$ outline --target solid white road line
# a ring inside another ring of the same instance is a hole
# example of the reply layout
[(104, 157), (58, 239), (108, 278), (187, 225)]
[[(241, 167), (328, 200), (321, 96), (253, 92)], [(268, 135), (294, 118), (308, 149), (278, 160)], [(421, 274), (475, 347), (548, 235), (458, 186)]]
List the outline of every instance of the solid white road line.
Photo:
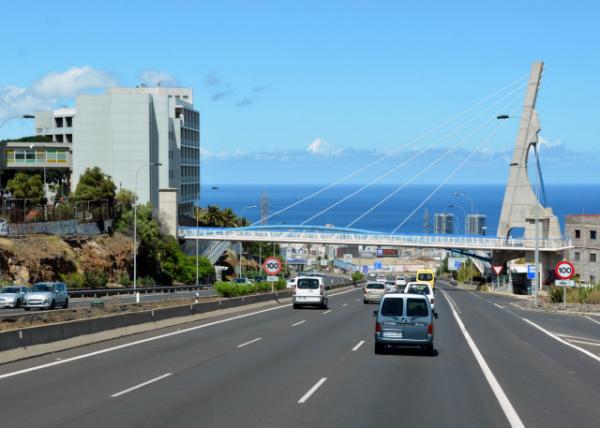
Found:
[(323, 314), (327, 314), (331, 312), (333, 310), (330, 309), (325, 311), (324, 310)]
[[(169, 337), (181, 334), (232, 321), (245, 318), (259, 314), (281, 309), (292, 306), (292, 303), (243, 314), (237, 315), (232, 317), (212, 322), (191, 327), (135, 341), (111, 347), (61, 360), (3, 374), (0, 375), (0, 380), (3, 379), (39, 370), (46, 368), (100, 355), (105, 353), (110, 352)], [(329, 297), (340, 295), (359, 290), (355, 288), (336, 293), (330, 294)]]
[(526, 318), (522, 318), (523, 320), (552, 338), (566, 345), (583, 353), (596, 361), (600, 362), (600, 357), (585, 349), (571, 343), (570, 343), (547, 330), (535, 323)]
[(493, 304), (500, 309), (504, 309), (504, 307), (496, 303)]
[[(467, 330), (453, 305), (450, 304), (451, 311), (469, 347), (481, 369), (496, 398), (502, 409), (511, 427), (524, 427), (524, 425), (516, 411), (480, 352)], [(447, 300), (449, 296), (442, 289), (441, 292)]]
[(596, 342), (591, 342), (579, 340), (571, 339), (566, 339), (571, 343), (576, 343), (588, 345), (593, 346), (600, 346), (600, 343)]
[(348, 306), (348, 303), (344, 303), (343, 305), (342, 303), (342, 307), (344, 307)]
[(289, 326), (294, 327), (300, 325), (306, 322), (306, 320), (302, 320), (302, 321), (297, 322)]
[(119, 396), (123, 395), (138, 389), (163, 379), (172, 375), (172, 373), (167, 373), (160, 376), (139, 384), (130, 388), (111, 395), (110, 397), (115, 398)]
[(255, 339), (254, 339), (244, 343), (237, 345), (237, 348), (242, 348), (246, 346), (259, 341), (263, 339), (260, 337)]
[(589, 316), (583, 316), (586, 318), (595, 323), (600, 325), (600, 322)]
[(352, 351), (356, 351), (366, 342), (363, 340), (361, 341), (356, 345), (352, 349)]
[(570, 340), (571, 338), (576, 339), (584, 340), (593, 342), (600, 343), (598, 340), (585, 337), (562, 334), (556, 333), (557, 336), (562, 337), (567, 339), (565, 340)]
[(323, 377), (310, 389), (302, 396), (298, 402), (298, 404), (302, 404), (306, 402), (312, 395), (327, 379), (326, 377)]

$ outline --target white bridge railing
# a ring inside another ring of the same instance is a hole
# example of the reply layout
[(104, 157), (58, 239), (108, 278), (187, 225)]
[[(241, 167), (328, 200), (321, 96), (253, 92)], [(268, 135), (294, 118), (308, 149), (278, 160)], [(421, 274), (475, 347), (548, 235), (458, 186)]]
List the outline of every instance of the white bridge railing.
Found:
[[(407, 235), (359, 232), (355, 233), (334, 231), (328, 232), (322, 230), (312, 231), (274, 230), (255, 230), (240, 228), (204, 228), (184, 227), (179, 229), (179, 237), (186, 239), (233, 241), (273, 242), (286, 243), (312, 243), (352, 245), (379, 245), (405, 247), (444, 248), (494, 250), (520, 250), (527, 249), (534, 250), (535, 240), (531, 239), (503, 239), (494, 237), (472, 236), (426, 235)], [(538, 240), (540, 251), (558, 251), (572, 248), (572, 242), (567, 239), (554, 239), (550, 240)]]

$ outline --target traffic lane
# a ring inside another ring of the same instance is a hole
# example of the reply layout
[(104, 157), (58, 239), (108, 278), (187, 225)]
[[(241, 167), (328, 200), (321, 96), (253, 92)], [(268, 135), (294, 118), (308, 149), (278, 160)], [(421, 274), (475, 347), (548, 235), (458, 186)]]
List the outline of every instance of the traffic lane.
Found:
[(600, 395), (600, 372), (598, 362), (583, 354), (556, 341), (525, 322), (518, 314), (506, 309), (502, 309), (466, 291), (443, 287), (444, 291), (456, 302), (465, 325), (523, 422), (526, 426), (596, 426), (600, 416), (600, 410), (597, 405)]
[[(70, 298), (69, 303), (69, 307), (74, 308), (89, 307), (91, 302), (95, 300), (102, 300), (107, 304), (127, 304), (135, 302), (135, 296), (130, 294), (124, 294), (94, 298)], [(174, 300), (179, 299), (194, 298), (196, 295), (196, 291), (193, 292), (185, 291), (180, 292), (148, 294), (140, 294), (140, 302), (146, 302), (159, 301), (172, 299)], [(33, 313), (33, 311), (41, 311), (37, 308), (26, 312), (24, 308), (2, 308), (0, 311), (0, 317), (18, 315), (26, 313)], [(199, 297), (209, 297), (215, 295), (214, 290), (208, 289), (197, 291)], [(48, 310), (42, 310), (45, 312), (51, 312)], [(62, 310), (60, 308), (55, 310)]]
[[(266, 335), (265, 330), (283, 330), (270, 332), (272, 336), (283, 335), (289, 324), (297, 320), (297, 312), (287, 307), (256, 315), (173, 336), (85, 359), (1, 380), (0, 399), (8, 407), (2, 416), (15, 426), (28, 422), (26, 415), (32, 416), (32, 408), (26, 403), (35, 402), (36, 421), (42, 421), (39, 426), (47, 425), (47, 420), (62, 421), (94, 410), (107, 401), (109, 394), (125, 387), (137, 384), (151, 377), (156, 373), (160, 374), (168, 370), (184, 371), (188, 368), (216, 361), (229, 352), (237, 350), (237, 345), (246, 341), (258, 334)], [(303, 317), (323, 316), (322, 311), (304, 311)], [(58, 397), (54, 393), (58, 384), (62, 394)], [(35, 425), (30, 421), (29, 426)]]
[[(442, 304), (439, 316), (451, 323), (440, 325), (436, 345), (440, 352), (436, 358), (414, 351), (378, 357), (373, 352), (373, 305), (365, 305), (355, 300), (342, 303), (330, 313), (274, 340), (262, 341), (238, 354), (229, 353), (219, 360), (216, 369), (206, 365), (194, 367), (186, 375), (172, 376), (158, 384), (132, 394), (127, 400), (111, 403), (100, 411), (110, 424), (117, 423), (123, 426), (140, 424), (139, 413), (147, 414), (146, 425), (155, 426), (174, 425), (237, 426), (392, 426), (400, 420), (424, 426), (436, 426), (442, 423), (457, 426), (504, 426), (503, 416), (490, 391)], [(297, 402), (323, 378), (327, 379), (302, 405)], [(89, 421), (72, 420), (73, 426)], [(356, 346), (364, 340), (364, 344), (355, 351)]]
[(438, 296), (436, 306), (439, 317), (435, 322), (435, 357), (428, 356), (418, 350), (402, 349), (383, 355), (374, 355), (373, 319), (371, 314), (366, 342), (358, 351), (354, 352), (344, 365), (333, 365), (327, 383), (303, 407), (297, 409), (296, 426), (382, 427), (399, 426), (420, 426), (503, 427), (508, 424), (504, 415), (452, 316), (444, 299)]

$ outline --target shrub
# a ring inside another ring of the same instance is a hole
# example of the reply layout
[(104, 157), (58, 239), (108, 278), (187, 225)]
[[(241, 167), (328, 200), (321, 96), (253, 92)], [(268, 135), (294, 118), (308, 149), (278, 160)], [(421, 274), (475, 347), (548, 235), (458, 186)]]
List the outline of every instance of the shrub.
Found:
[(85, 288), (95, 289), (98, 288), (105, 288), (108, 282), (108, 276), (106, 273), (102, 272), (86, 271), (83, 279)]
[(358, 282), (362, 280), (363, 279), (363, 275), (362, 273), (358, 271), (354, 271), (352, 274), (352, 278), (351, 276), (353, 282)]
[(221, 281), (215, 282), (214, 288), (218, 295), (224, 297), (236, 297), (240, 295), (239, 292), (238, 284), (227, 282)]
[(132, 283), (132, 279), (130, 278), (128, 274), (124, 274), (119, 277), (119, 284), (125, 287), (131, 287)]
[(285, 279), (279, 279), (275, 284), (275, 289), (277, 290), (281, 290), (285, 289), (287, 284)]
[(150, 276), (145, 276), (137, 279), (137, 283), (136, 285), (143, 287), (151, 287), (156, 285), (156, 281)]
[(559, 303), (563, 302), (563, 291), (561, 287), (559, 287), (551, 286), (549, 292), (549, 296), (552, 303)]
[(76, 272), (68, 274), (61, 274), (60, 277), (61, 281), (65, 283), (68, 288), (83, 288), (85, 282), (84, 277), (81, 273)]

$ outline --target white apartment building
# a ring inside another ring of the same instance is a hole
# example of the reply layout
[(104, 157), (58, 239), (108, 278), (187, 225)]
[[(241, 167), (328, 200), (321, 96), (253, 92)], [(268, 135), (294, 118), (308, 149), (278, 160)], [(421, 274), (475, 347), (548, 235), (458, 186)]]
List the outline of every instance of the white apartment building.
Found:
[[(194, 199), (198, 198), (200, 187), (200, 120), (198, 111), (194, 110), (192, 88), (143, 87), (131, 88), (110, 88), (106, 94), (80, 95), (76, 97), (76, 116), (73, 122), (73, 171), (72, 184), (74, 189), (84, 169), (98, 166), (113, 179), (118, 188), (125, 188), (137, 193), (139, 203), (151, 202), (158, 211), (162, 211), (161, 202), (170, 204), (176, 200), (178, 215), (193, 216)], [(162, 193), (170, 195), (163, 198)], [(152, 166), (158, 163), (162, 166)]]

